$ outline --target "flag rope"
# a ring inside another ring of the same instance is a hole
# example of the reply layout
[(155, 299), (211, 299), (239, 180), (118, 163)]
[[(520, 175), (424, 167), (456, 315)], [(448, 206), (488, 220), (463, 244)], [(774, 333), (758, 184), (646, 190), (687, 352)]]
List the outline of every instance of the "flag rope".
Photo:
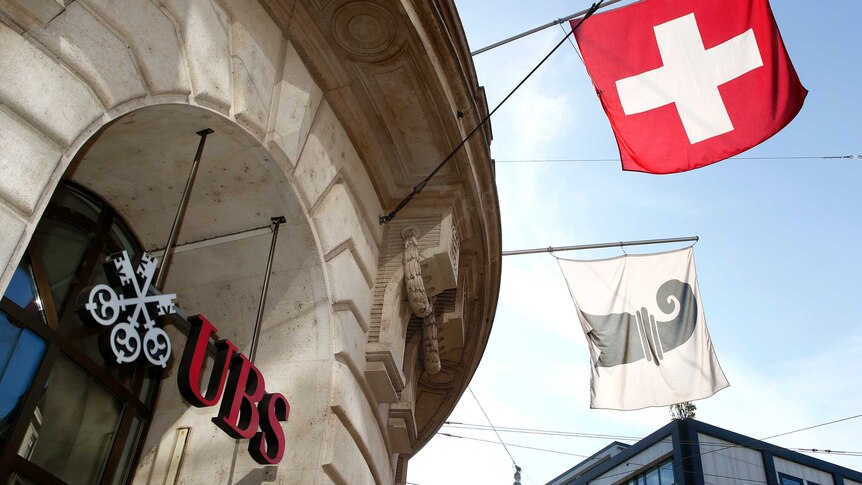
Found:
[(580, 20), (564, 38), (530, 71), (525, 78), (520, 81), (499, 104), (480, 121), (476, 126), (443, 160), (430, 174), (413, 188), (410, 194), (400, 201), (396, 208), (387, 214), (379, 217), (379, 223), (382, 225), (389, 222), (412, 200), (414, 196), (421, 192), (427, 184), (466, 143), (476, 132), (483, 127), (491, 117), (545, 62), (583, 23), (583, 22), (599, 9), (605, 0), (600, 0), (591, 6)]
[(517, 250), (503, 251), (501, 255), (506, 256), (545, 253), (550, 253), (567, 251), (610, 248), (643, 245), (689, 242), (695, 243), (699, 241), (699, 236), (693, 236), (689, 237), (671, 238), (647, 240), (623, 241), (602, 243), (579, 245), (541, 248)]

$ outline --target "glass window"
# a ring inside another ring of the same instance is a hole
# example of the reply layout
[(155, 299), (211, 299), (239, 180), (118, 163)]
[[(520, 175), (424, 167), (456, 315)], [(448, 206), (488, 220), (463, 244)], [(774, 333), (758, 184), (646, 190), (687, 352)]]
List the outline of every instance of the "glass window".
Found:
[[(133, 364), (121, 365), (107, 364), (98, 349), (105, 329), (82, 324), (73, 308), (85, 286), (107, 282), (101, 265), (108, 255), (125, 249), (131, 255), (139, 254), (142, 248), (129, 229), (112, 209), (84, 189), (61, 183), (34, 233), (30, 247), (3, 297), (0, 310), (0, 478), (0, 483), (23, 485), (33, 483), (31, 473), (38, 475), (39, 481), (64, 482), (71, 484), (122, 483), (127, 481), (150, 416), (161, 373), (160, 369)], [(124, 415), (130, 430), (121, 437), (117, 436)], [(31, 463), (25, 468), (17, 469), (15, 454)]]
[(643, 471), (638, 475), (626, 481), (626, 485), (676, 485), (673, 469), (673, 460), (668, 460), (658, 465)]
[(17, 473), (12, 473), (8, 481), (8, 485), (39, 485), (38, 483), (23, 476)]
[(54, 366), (26, 437), (19, 450), (19, 454), (70, 484), (86, 484), (98, 482), (113, 441), (122, 411), (122, 403), (99, 382), (65, 357), (60, 357)]
[(43, 218), (38, 227), (34, 237), (38, 239), (39, 257), (44, 265), (48, 282), (58, 316), (62, 315), (72, 295), (70, 294), (77, 280), (79, 270), (90, 239), (89, 233), (81, 228), (69, 223), (55, 220), (48, 218)]
[(0, 312), (0, 441), (5, 442), (8, 437), (23, 400), (32, 382), (45, 351), (46, 346), (44, 341), (30, 330), (22, 327), (14, 322), (6, 313)]
[(16, 270), (8, 287), (4, 296), (20, 307), (25, 309), (30, 308), (39, 309), (37, 303), (35, 288), (35, 284), (28, 265), (22, 264)]
[(805, 485), (802, 479), (781, 473), (779, 473), (779, 483), (782, 485)]
[(142, 420), (135, 416), (127, 439), (125, 443), (118, 468), (119, 472), (115, 475), (113, 483), (118, 485), (126, 482), (126, 479), (131, 471), (130, 466), (135, 447), (143, 429), (143, 424)]
[(668, 461), (663, 464), (659, 467), (660, 483), (663, 485), (669, 485), (674, 483), (675, 481), (673, 466), (673, 461)]

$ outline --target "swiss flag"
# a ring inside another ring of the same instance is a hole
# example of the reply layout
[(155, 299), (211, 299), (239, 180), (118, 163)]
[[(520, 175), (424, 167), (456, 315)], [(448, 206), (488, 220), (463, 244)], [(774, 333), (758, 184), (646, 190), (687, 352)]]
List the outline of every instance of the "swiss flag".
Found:
[(632, 5), (590, 17), (574, 32), (585, 63), (618, 142), (623, 169), (661, 174), (691, 170), (731, 157), (760, 143), (775, 134), (792, 120), (802, 107), (807, 91), (800, 83), (785, 48), (767, 0), (643, 0)]

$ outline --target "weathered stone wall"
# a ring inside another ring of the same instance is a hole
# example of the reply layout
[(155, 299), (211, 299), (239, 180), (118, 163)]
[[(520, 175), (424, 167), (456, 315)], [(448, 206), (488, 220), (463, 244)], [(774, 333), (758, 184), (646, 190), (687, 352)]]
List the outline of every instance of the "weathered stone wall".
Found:
[[(256, 1), (214, 2), (207, 0), (139, 1), (80, 0), (50, 12), (52, 0), (45, 0), (49, 13), (15, 1), (0, 8), (0, 166), (0, 257), (3, 269), (0, 286), (5, 287), (57, 183), (83, 146), (103, 127), (135, 109), (168, 103), (202, 107), (235, 122), (264, 147), (289, 181), (306, 219), (316, 252), (296, 267), (275, 268), (257, 362), (271, 391), (284, 392), (291, 404), (285, 458), (273, 473), (282, 483), (393, 483), (393, 457), (384, 432), (386, 410), (374, 401), (364, 376), (366, 333), (369, 323), (381, 230), (375, 219), (382, 209), (361, 160), (322, 92), (279, 27)], [(217, 409), (192, 409), (178, 398), (173, 367), (164, 379), (157, 409), (135, 476), (134, 483), (165, 483), (177, 428), (192, 427), (179, 479), (184, 483), (224, 483), (263, 476), (246, 452), (210, 422)], [(269, 246), (266, 236), (176, 255), (167, 287), (179, 292), (182, 305), (208, 315), (224, 335), (246, 350), (263, 272), (233, 273), (229, 279), (199, 271), (202, 266), (228, 254), (245, 253), (262, 264)], [(184, 336), (172, 329), (176, 353), (183, 351)], [(296, 301), (309, 305), (298, 310)]]
[[(489, 130), (473, 139), (429, 188), (430, 196), (406, 210), (388, 230), (378, 223), (378, 216), (396, 203), (484, 114), (484, 100), (476, 98), (475, 79), (452, 2), (370, 2), (259, 0), (0, 0), (0, 223), (0, 290), (6, 287), (57, 184), (65, 176), (85, 183), (97, 181), (99, 173), (87, 172), (87, 154), (110, 139), (110, 128), (148, 110), (150, 119), (168, 104), (199, 111), (202, 119), (212, 117), (265, 167), (260, 183), (285, 187), (280, 205), (288, 208), (292, 237), (280, 240), (256, 363), (264, 375), (268, 390), (284, 393), (291, 405), (284, 460), (275, 468), (262, 468), (210, 421), (217, 409), (192, 409), (177, 395), (174, 367), (169, 367), (133, 482), (161, 484), (170, 479), (178, 429), (191, 429), (179, 474), (179, 483), (225, 483), (250, 482), (366, 484), (405, 483), (407, 458), (433, 435), (453, 406), (476, 367), (489, 332), (499, 286), (499, 215), (488, 148)], [(205, 315), (245, 353), (248, 349), (269, 238), (262, 235), (176, 253), (165, 289), (177, 292), (182, 308)], [(439, 300), (442, 371), (433, 377), (421, 373), (421, 335), (412, 328), (398, 271), (400, 231), (409, 225), (419, 229), (426, 285)], [(214, 223), (197, 222), (196, 229), (210, 238), (231, 232)], [(123, 201), (101, 192), (135, 228), (135, 215), (123, 214)], [(176, 354), (182, 351), (185, 336), (171, 328)], [(160, 248), (163, 236), (142, 238), (147, 249)], [(430, 280), (448, 272), (445, 287)], [(151, 145), (159, 149), (158, 131)]]

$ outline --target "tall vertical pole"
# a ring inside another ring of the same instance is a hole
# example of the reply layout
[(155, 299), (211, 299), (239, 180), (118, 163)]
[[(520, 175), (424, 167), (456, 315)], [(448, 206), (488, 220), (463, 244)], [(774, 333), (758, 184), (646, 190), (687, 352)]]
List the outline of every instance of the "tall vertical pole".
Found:
[(271, 217), (273, 227), (273, 232), (270, 250), (266, 268), (260, 301), (252, 337), (251, 346), (248, 356), (250, 362), (254, 363), (260, 335), (264, 309), (266, 301), (272, 267), (278, 235), (279, 228), (281, 224), (286, 223), (285, 216)]
[(162, 263), (159, 267), (155, 283), (155, 287), (162, 291), (167, 269), (173, 248), (189, 199), (203, 151), (207, 135), (214, 133), (214, 130), (207, 128), (195, 133), (201, 137), (199, 144), (179, 205), (162, 258)]

